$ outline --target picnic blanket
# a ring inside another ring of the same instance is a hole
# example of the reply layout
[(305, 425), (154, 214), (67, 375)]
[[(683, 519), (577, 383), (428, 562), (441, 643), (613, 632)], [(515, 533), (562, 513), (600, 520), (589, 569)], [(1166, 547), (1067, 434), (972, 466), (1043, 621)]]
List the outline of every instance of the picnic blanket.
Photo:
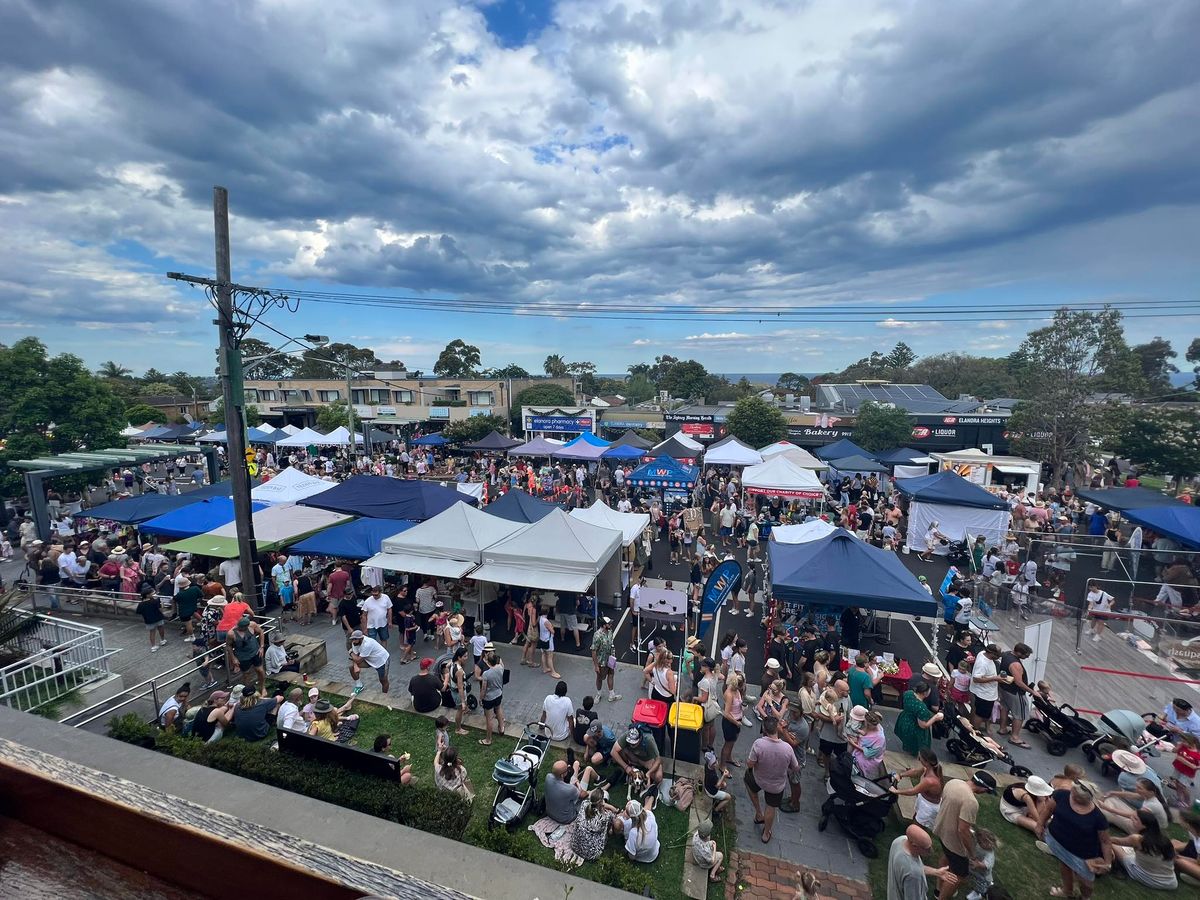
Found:
[(561, 824), (546, 815), (527, 827), (532, 831), (544, 846), (554, 851), (556, 860), (571, 866), (580, 866), (585, 861), (572, 851), (573, 835), (575, 824)]

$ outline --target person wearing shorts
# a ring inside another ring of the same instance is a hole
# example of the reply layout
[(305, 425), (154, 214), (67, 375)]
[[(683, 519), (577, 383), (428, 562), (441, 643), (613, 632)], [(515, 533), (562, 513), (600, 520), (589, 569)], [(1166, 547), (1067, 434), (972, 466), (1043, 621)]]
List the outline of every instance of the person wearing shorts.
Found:
[(369, 666), (376, 671), (383, 693), (388, 693), (390, 686), (388, 674), (390, 655), (386, 649), (379, 641), (368, 637), (360, 630), (356, 629), (351, 635), (350, 664), (350, 674), (355, 679), (354, 694), (360, 693), (364, 688), (361, 679), (362, 666)]
[[(763, 825), (762, 840), (764, 844), (770, 841), (777, 810), (782, 806), (784, 790), (788, 790), (791, 772), (800, 770), (800, 765), (790, 744), (779, 737), (780, 721), (776, 716), (766, 716), (762, 723), (763, 736), (755, 741), (747, 758), (744, 781), (755, 812), (755, 824)], [(760, 789), (765, 803), (765, 809), (760, 805), (759, 798)]]

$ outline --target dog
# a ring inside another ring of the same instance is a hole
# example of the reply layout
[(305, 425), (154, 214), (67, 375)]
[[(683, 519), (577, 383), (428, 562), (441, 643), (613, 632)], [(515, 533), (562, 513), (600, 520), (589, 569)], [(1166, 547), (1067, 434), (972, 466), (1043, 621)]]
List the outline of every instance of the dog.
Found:
[(634, 767), (634, 771), (627, 778), (627, 801), (632, 800), (643, 801), (645, 797), (652, 789), (647, 776), (645, 772)]

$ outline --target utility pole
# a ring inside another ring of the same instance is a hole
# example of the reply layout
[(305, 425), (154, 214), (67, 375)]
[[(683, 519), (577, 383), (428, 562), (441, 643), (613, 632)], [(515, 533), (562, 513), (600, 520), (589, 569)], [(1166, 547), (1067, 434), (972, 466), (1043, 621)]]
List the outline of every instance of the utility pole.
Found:
[(257, 609), (261, 607), (257, 575), (257, 550), (254, 537), (249, 466), (251, 461), (246, 452), (246, 428), (244, 416), (244, 393), (239, 335), (234, 330), (228, 209), (228, 192), (224, 187), (214, 186), (213, 199), (219, 333), (222, 366), (221, 377), (226, 417), (227, 446), (243, 592), (244, 596)]

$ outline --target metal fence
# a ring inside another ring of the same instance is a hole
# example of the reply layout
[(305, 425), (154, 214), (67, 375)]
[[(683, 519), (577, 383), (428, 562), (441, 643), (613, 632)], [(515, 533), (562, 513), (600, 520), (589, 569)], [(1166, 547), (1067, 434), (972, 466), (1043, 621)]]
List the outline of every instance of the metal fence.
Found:
[[(85, 615), (91, 617), (128, 618), (136, 616), (137, 599), (121, 591), (109, 591), (96, 588), (84, 588), (61, 585), (43, 585), (24, 583), (19, 586), (34, 611)], [(170, 598), (160, 598), (164, 611), (169, 613), (171, 608)]]
[(34, 710), (56, 700), (83, 686), (110, 677), (109, 658), (119, 651), (106, 649), (102, 628), (68, 621), (23, 610), (6, 610), (6, 632), (13, 634), (5, 646), (19, 654), (22, 658), (0, 669), (0, 703), (24, 711)]

